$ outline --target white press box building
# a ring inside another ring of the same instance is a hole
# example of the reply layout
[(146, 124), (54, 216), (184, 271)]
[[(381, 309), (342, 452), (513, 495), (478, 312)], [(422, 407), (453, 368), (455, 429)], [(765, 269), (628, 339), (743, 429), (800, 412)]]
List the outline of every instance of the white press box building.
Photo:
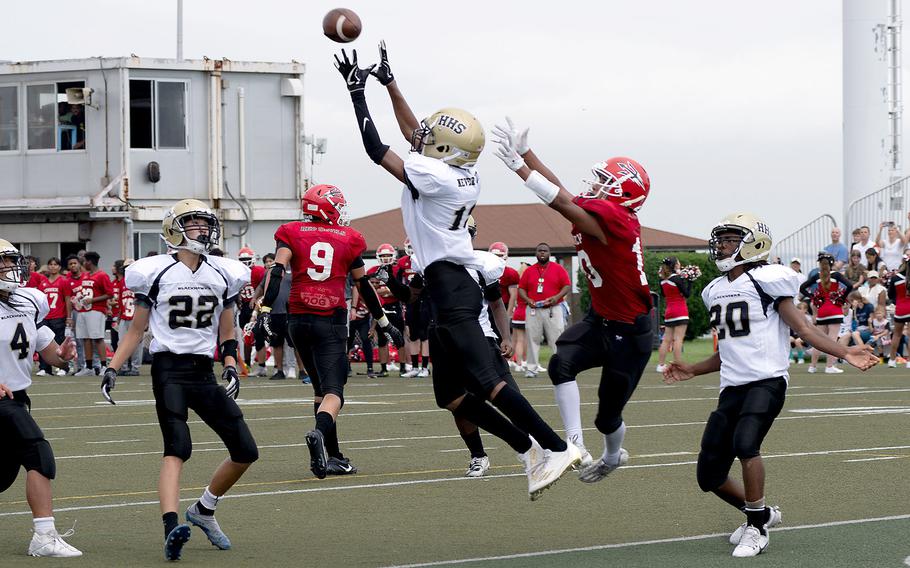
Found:
[(43, 260), (85, 249), (100, 252), (103, 267), (109, 268), (115, 259), (144, 256), (149, 252), (166, 250), (159, 236), (161, 220), (172, 203), (183, 198), (198, 198), (214, 208), (223, 222), (222, 248), (233, 257), (244, 243), (261, 253), (274, 249), (273, 233), (278, 224), (298, 218), (299, 200), (307, 183), (303, 160), (303, 63), (238, 62), (226, 60), (179, 60), (134, 57), (0, 63), (0, 236)]

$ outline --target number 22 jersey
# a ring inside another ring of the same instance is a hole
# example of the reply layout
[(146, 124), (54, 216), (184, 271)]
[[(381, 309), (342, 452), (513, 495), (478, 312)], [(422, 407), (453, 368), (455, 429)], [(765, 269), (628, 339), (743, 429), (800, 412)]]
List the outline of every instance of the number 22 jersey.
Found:
[(763, 265), (749, 270), (731, 282), (725, 274), (717, 278), (703, 288), (702, 297), (718, 337), (718, 348), (721, 360), (720, 379), (721, 388), (742, 385), (759, 380), (777, 377), (788, 379), (790, 342), (789, 327), (784, 323), (777, 310), (778, 305), (783, 301), (789, 301), (798, 294), (799, 280), (796, 272), (782, 265)]
[(166, 352), (177, 354), (193, 354), (213, 357), (218, 340), (218, 323), (224, 309), (234, 306), (241, 288), (250, 282), (250, 269), (236, 260), (210, 256), (200, 256), (200, 263), (195, 271), (177, 259), (175, 255), (157, 255), (140, 259), (128, 266), (125, 272), (125, 285), (135, 294), (135, 303), (150, 308), (149, 327), (153, 338), (149, 349), (151, 353)]

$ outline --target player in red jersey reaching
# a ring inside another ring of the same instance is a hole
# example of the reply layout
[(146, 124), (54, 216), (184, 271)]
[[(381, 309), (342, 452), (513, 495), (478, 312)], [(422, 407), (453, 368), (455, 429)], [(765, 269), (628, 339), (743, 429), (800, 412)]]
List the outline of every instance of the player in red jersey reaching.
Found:
[(402, 345), (402, 336), (384, 314), (380, 301), (365, 272), (362, 254), (366, 248), (365, 240), (359, 232), (347, 225), (346, 201), (340, 188), (329, 185), (317, 185), (306, 191), (301, 204), (305, 220), (283, 224), (275, 233), (276, 245), (275, 263), (266, 277), (265, 292), (258, 320), (268, 338), (273, 335), (270, 312), (277, 297), (285, 267), (290, 263), (292, 276), (288, 310), (288, 327), (289, 335), (311, 379), (315, 394), (316, 427), (305, 435), (311, 459), (311, 471), (322, 480), (329, 470), (350, 465), (339, 450), (335, 422), (344, 402), (343, 391), (347, 378), (347, 306), (345, 296), (345, 284), (348, 273), (353, 277), (360, 295), (375, 319), (378, 333), (388, 334), (397, 347)]
[(636, 388), (651, 355), (652, 331), (649, 313), (652, 307), (651, 296), (643, 266), (640, 224), (636, 213), (647, 198), (650, 188), (649, 176), (641, 165), (629, 158), (613, 158), (596, 164), (592, 170), (595, 178), (589, 182), (590, 190), (573, 197), (527, 145), (528, 129), (519, 129), (507, 118), (508, 127), (497, 126), (493, 131), (499, 136), (497, 156), (523, 179), (528, 187), (544, 202), (572, 223), (572, 233), (580, 264), (588, 279), (592, 308), (582, 321), (566, 329), (557, 341), (557, 352), (549, 361), (548, 372), (555, 387), (556, 398), (569, 440), (584, 449), (580, 412), (580, 397), (576, 379), (578, 373), (597, 366), (603, 367), (598, 390), (599, 404), (595, 426), (603, 434), (605, 447), (601, 459), (595, 461), (583, 450), (584, 459), (589, 463), (579, 475), (582, 482), (597, 482), (628, 460), (628, 453), (622, 447), (626, 427), (622, 418), (622, 410)]

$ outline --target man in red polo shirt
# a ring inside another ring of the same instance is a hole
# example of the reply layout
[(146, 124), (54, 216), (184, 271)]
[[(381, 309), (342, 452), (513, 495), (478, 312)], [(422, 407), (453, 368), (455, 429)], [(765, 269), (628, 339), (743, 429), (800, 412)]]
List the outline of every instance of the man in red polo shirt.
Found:
[(104, 336), (107, 307), (107, 300), (111, 298), (113, 293), (111, 280), (106, 273), (99, 268), (100, 256), (97, 252), (90, 251), (85, 253), (83, 264), (84, 271), (81, 277), (81, 287), (72, 300), (77, 313), (75, 336), (77, 340), (82, 340), (85, 354), (86, 366), (75, 376), (87, 376), (100, 374), (100, 369), (93, 369), (91, 363), (93, 356), (93, 348), (100, 361), (101, 369), (107, 367), (106, 347)]
[(527, 339), (527, 369), (525, 377), (534, 378), (541, 369), (539, 365), (539, 346), (544, 337), (555, 355), (556, 341), (566, 327), (566, 311), (562, 301), (570, 289), (570, 281), (567, 271), (556, 262), (550, 262), (550, 246), (541, 242), (536, 249), (537, 263), (525, 270), (520, 279), (518, 287), (518, 296), (527, 303), (526, 321)]

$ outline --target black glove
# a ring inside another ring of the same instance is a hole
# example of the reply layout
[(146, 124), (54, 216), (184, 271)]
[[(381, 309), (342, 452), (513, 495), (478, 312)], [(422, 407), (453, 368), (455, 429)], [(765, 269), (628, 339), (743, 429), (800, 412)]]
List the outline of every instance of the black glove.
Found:
[(390, 323), (383, 327), (377, 322), (378, 331), (385, 334), (391, 343), (393, 343), (397, 348), (401, 348), (404, 344), (402, 333), (394, 325)]
[(114, 390), (116, 382), (117, 374), (116, 370), (110, 367), (107, 367), (104, 372), (101, 384), (101, 391), (104, 398), (111, 404), (116, 404), (110, 395), (110, 391)]
[(236, 400), (239, 394), (240, 386), (239, 377), (235, 366), (227, 366), (223, 368), (222, 379), (229, 383), (225, 386), (225, 390), (228, 396)]
[(385, 42), (382, 40), (379, 45), (380, 58), (381, 58), (380, 62), (370, 73), (385, 87), (395, 80), (389, 64)]
[(270, 312), (263, 312), (257, 317), (256, 326), (258, 326), (260, 332), (268, 343), (272, 343), (275, 337), (272, 325)]
[(341, 52), (343, 60), (338, 58), (335, 54), (335, 65), (338, 70), (346, 80), (347, 87), (350, 93), (364, 90), (367, 80), (375, 66), (375, 64), (365, 69), (358, 68), (357, 62), (357, 51), (353, 50), (352, 60), (349, 60), (346, 53), (343, 48)]

